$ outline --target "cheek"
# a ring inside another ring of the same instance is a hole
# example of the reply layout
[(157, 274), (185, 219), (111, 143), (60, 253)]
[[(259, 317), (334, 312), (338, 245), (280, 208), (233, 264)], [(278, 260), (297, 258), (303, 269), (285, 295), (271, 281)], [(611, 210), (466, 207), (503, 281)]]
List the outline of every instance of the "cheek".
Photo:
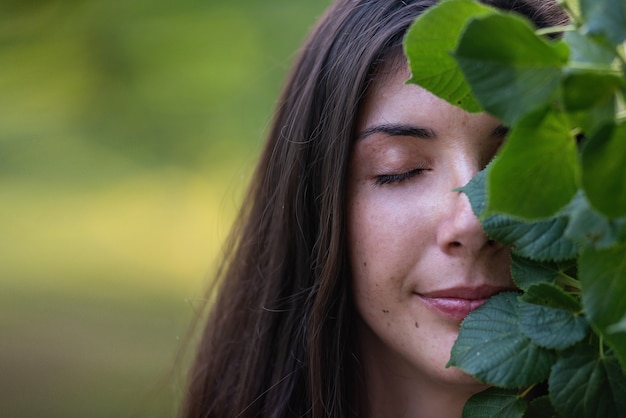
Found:
[(354, 271), (359, 277), (366, 276), (373, 270), (379, 275), (383, 274), (387, 264), (380, 261), (398, 257), (402, 248), (403, 234), (399, 233), (401, 224), (406, 225), (406, 218), (402, 218), (397, 208), (392, 210), (385, 205), (371, 199), (355, 199), (349, 208), (348, 235), (348, 243), (351, 262)]
[(402, 260), (408, 261), (419, 255), (430, 242), (434, 242), (436, 231), (438, 209), (427, 203), (426, 199), (417, 199), (405, 196), (374, 192), (358, 194), (350, 199), (348, 207), (348, 244), (351, 256), (351, 261), (353, 268), (377, 265), (393, 267), (393, 261)]
[(432, 220), (420, 214), (420, 210), (409, 205), (404, 201), (396, 201), (388, 197), (376, 199), (368, 195), (353, 197), (348, 207), (348, 245), (353, 278), (353, 287), (357, 297), (379, 302), (386, 296), (392, 297), (392, 292), (402, 292), (407, 278), (417, 263), (424, 258), (425, 250), (428, 245), (429, 237), (433, 235)]

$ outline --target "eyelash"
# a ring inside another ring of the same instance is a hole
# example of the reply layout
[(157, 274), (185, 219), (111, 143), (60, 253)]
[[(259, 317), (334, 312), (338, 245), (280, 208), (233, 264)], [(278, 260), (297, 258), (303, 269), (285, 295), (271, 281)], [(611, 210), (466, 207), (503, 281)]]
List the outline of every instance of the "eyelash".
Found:
[(380, 185), (397, 184), (416, 176), (421, 174), (427, 170), (422, 168), (418, 168), (407, 172), (394, 174), (388, 174), (380, 175), (376, 176), (375, 181), (375, 185), (380, 186)]

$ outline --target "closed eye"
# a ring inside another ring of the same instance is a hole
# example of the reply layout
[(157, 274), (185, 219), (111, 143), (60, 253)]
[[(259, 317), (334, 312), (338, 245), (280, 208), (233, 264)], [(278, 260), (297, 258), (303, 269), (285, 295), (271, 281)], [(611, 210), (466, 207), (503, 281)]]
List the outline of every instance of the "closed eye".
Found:
[(421, 174), (427, 170), (422, 168), (418, 168), (407, 172), (402, 173), (388, 174), (380, 175), (376, 176), (375, 181), (375, 185), (379, 186), (380, 185), (397, 184)]

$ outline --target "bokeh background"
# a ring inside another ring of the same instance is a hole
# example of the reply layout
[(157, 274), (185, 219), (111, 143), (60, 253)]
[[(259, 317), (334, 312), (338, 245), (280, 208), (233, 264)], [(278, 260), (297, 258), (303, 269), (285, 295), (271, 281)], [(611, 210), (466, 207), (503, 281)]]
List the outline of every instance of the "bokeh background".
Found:
[(331, 0), (5, 0), (0, 0), (0, 417), (174, 417), (181, 391), (188, 352), (185, 342), (191, 319), (198, 308), (260, 148), (279, 90), (300, 43)]

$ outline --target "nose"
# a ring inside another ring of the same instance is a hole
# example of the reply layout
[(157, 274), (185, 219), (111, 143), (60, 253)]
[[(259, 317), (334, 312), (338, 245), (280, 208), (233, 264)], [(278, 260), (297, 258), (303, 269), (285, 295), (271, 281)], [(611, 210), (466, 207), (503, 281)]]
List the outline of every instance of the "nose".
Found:
[(437, 234), (437, 242), (440, 248), (445, 252), (451, 255), (475, 255), (489, 247), (494, 247), (499, 245), (495, 241), (491, 240), (486, 236), (478, 219), (473, 212), (469, 200), (465, 194), (461, 192), (453, 191), (454, 196), (450, 196), (448, 202), (449, 210), (440, 223)]

